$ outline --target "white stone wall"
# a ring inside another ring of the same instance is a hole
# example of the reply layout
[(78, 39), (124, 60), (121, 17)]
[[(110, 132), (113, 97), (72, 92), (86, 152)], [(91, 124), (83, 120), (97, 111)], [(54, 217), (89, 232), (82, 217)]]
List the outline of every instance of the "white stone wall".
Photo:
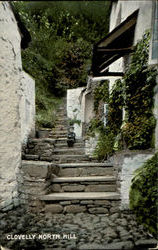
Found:
[(85, 140), (85, 154), (91, 156), (93, 156), (95, 149), (97, 145), (99, 135), (96, 134), (95, 137), (90, 137)]
[(120, 189), (121, 201), (121, 209), (128, 209), (129, 207), (129, 194), (131, 183), (131, 181), (134, 176), (134, 171), (143, 165), (147, 160), (153, 156), (153, 154), (147, 154), (139, 153), (134, 155), (131, 154), (127, 155), (124, 156), (121, 168), (121, 173), (120, 171), (119, 177), (121, 185)]
[(34, 137), (35, 131), (35, 82), (28, 74), (23, 71), (22, 73), (21, 86), (21, 90), (22, 92), (20, 109), (21, 121), (21, 138), (22, 142), (26, 143), (28, 136), (30, 136)]
[[(81, 88), (71, 89), (67, 90), (67, 113), (68, 119), (75, 119), (81, 121), (81, 119), (83, 115), (83, 110), (81, 108), (81, 103), (80, 99), (81, 93), (84, 88), (80, 87)], [(78, 125), (80, 124), (75, 123), (74, 126), (74, 131), (76, 135), (76, 138), (81, 138), (82, 136), (82, 124)]]
[[(23, 131), (25, 130), (24, 127), (21, 123), (22, 112), (24, 111), (21, 107), (21, 103), (22, 97), (26, 95), (26, 93), (23, 89), (26, 82), (25, 83), (21, 81), (22, 75), (21, 48), (20, 44), (21, 42), (21, 38), (17, 24), (13, 13), (10, 7), (9, 2), (0, 2), (0, 192), (0, 208), (9, 209), (13, 207), (13, 205), (18, 205), (18, 191), (17, 178), (21, 164), (21, 147), (23, 138), (21, 134), (21, 128), (23, 127)], [(30, 87), (30, 83), (28, 87)]]

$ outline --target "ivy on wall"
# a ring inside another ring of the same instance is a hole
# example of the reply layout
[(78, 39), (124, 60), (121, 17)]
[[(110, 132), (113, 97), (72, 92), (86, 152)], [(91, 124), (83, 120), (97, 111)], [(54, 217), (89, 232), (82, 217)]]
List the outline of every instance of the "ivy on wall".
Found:
[(131, 149), (146, 149), (152, 147), (152, 138), (155, 126), (155, 119), (152, 110), (153, 106), (154, 88), (156, 84), (156, 78), (157, 72), (153, 69), (148, 67), (149, 44), (150, 36), (149, 32), (144, 35), (142, 40), (137, 44), (135, 52), (132, 56), (131, 63), (127, 72), (123, 80), (123, 83), (125, 87), (125, 108), (127, 115), (127, 120), (125, 125), (123, 128), (123, 136), (128, 148)]
[[(103, 124), (97, 127), (98, 122), (94, 122), (93, 118), (91, 130), (95, 130), (99, 128), (100, 134), (98, 144), (95, 151), (96, 155), (99, 159), (105, 159), (108, 155), (112, 154), (114, 150), (119, 150), (125, 147), (131, 149), (147, 149), (153, 146), (153, 137), (155, 125), (155, 119), (152, 111), (153, 107), (154, 87), (156, 84), (156, 80), (157, 70), (148, 67), (149, 44), (150, 38), (150, 33), (146, 32), (143, 37), (142, 40), (137, 43), (135, 50), (131, 57), (131, 62), (122, 80), (117, 80), (110, 94), (107, 85), (98, 85), (94, 92), (94, 98), (96, 117), (98, 121), (98, 109), (101, 103), (109, 102), (109, 110), (107, 119), (108, 121), (107, 125), (104, 129)], [(122, 118), (122, 112), (124, 106), (126, 115), (124, 122)]]
[(135, 213), (139, 222), (145, 226), (149, 232), (150, 232), (157, 237), (157, 210), (158, 202), (157, 185), (158, 159), (158, 153), (156, 153), (153, 157), (146, 162), (143, 166), (136, 170), (134, 178), (132, 179), (132, 183), (130, 191), (130, 207)]

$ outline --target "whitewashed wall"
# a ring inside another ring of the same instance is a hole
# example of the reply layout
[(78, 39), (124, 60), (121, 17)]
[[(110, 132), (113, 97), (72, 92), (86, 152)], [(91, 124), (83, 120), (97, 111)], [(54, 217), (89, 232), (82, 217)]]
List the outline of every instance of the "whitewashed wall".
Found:
[[(68, 119), (74, 119), (74, 118), (80, 121), (83, 115), (83, 110), (81, 108), (81, 103), (80, 99), (81, 93), (84, 88), (80, 87), (81, 88), (71, 89), (67, 90), (67, 113)], [(76, 122), (74, 125), (74, 131), (76, 135), (76, 138), (81, 138), (82, 136), (82, 124), (78, 125)]]
[[(0, 2), (0, 192), (0, 208), (6, 210), (10, 209), (14, 206), (18, 205), (18, 184), (17, 180), (19, 169), (21, 166), (21, 150), (22, 142), (26, 136), (26, 132), (24, 137), (21, 133), (21, 128), (25, 132), (24, 120), (22, 123), (22, 113), (27, 111), (21, 107), (21, 103), (22, 97), (27, 95), (28, 90), (26, 91), (31, 85), (31, 81), (27, 87), (26, 86), (28, 77), (21, 81), (22, 77), (24, 77), (24, 74), (22, 70), (21, 53), (21, 38), (17, 24), (15, 18), (8, 2)], [(34, 99), (30, 101), (33, 103)], [(32, 122), (32, 127), (34, 126)], [(33, 92), (31, 95), (33, 96)], [(30, 99), (24, 98), (28, 100)], [(27, 132), (28, 135), (28, 129)]]
[(26, 73), (23, 70), (22, 74), (21, 85), (21, 92), (22, 92), (20, 109), (21, 121), (21, 138), (22, 142), (26, 143), (29, 135), (33, 137), (35, 134), (35, 82), (32, 77), (31, 77)]
[(122, 167), (119, 178), (120, 180), (121, 186), (120, 190), (121, 200), (121, 209), (128, 209), (129, 207), (129, 194), (131, 183), (132, 178), (134, 177), (134, 173), (136, 169), (140, 168), (143, 164), (144, 163), (154, 155), (152, 154), (147, 154), (139, 153), (135, 155), (133, 155), (125, 156), (123, 160)]

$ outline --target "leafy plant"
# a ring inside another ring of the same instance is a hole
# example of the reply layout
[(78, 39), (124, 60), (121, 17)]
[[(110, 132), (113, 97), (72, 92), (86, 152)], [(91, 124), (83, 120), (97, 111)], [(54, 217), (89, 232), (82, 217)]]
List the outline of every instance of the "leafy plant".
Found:
[(97, 1), (90, 2), (72, 1), (54, 1), (50, 2), (46, 1), (39, 2), (33, 1), (15, 1), (13, 4), (20, 16), (21, 21), (27, 28), (31, 36), (31, 41), (28, 48), (22, 51), (22, 58), (24, 70), (34, 77), (36, 84), (36, 91), (39, 95), (36, 95), (37, 113), (37, 118), (41, 117), (42, 110), (45, 105), (44, 97), (51, 100), (54, 96), (61, 97), (65, 94), (67, 88), (72, 88), (86, 85), (87, 71), (91, 60), (92, 52), (92, 44), (101, 38), (102, 34), (106, 34), (108, 31), (108, 22), (110, 11), (110, 3), (106, 1), (99, 2)]
[(158, 163), (158, 151), (153, 157), (146, 162), (143, 166), (136, 170), (134, 178), (132, 179), (132, 183), (129, 196), (130, 200), (130, 208), (133, 210), (137, 217), (138, 221), (142, 224), (156, 237), (157, 237), (157, 216), (158, 198), (157, 187), (158, 181), (157, 183)]
[(152, 110), (153, 106), (154, 88), (156, 84), (156, 78), (157, 72), (153, 69), (148, 67), (149, 44), (150, 36), (149, 31), (144, 35), (142, 40), (138, 42), (135, 51), (132, 56), (128, 71), (127, 71), (123, 80), (123, 83), (125, 87), (125, 109), (128, 117), (127, 122), (123, 128), (123, 133), (124, 139), (129, 149), (146, 149), (152, 147), (152, 139), (155, 126), (155, 119)]

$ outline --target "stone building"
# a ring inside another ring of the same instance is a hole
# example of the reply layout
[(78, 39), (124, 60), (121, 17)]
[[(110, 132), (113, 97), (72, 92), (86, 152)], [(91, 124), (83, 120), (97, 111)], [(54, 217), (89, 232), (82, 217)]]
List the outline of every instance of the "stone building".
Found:
[(22, 144), (26, 143), (27, 139), (30, 134), (34, 135), (35, 129), (35, 124), (34, 120), (35, 114), (35, 82), (28, 74), (23, 71), (21, 56), (21, 49), (26, 47), (29, 40), (30, 39), (27, 30), (21, 26), (20, 21), (14, 14), (11, 4), (8, 2), (0, 2), (0, 77), (0, 107), (1, 111), (0, 118), (0, 192), (0, 208), (6, 210), (18, 205), (19, 204), (18, 193), (18, 175), (21, 164), (21, 154)]
[[(148, 64), (152, 67), (158, 69), (158, 1), (155, 0), (151, 1), (131, 1), (113, 0), (111, 4), (111, 9), (109, 30), (109, 34), (94, 45), (92, 67), (92, 76), (88, 82), (86, 88), (78, 89), (73, 91), (74, 100), (78, 98), (78, 110), (80, 110), (79, 116), (81, 120), (79, 136), (83, 136), (85, 125), (88, 124), (92, 117), (94, 117), (94, 103), (92, 92), (93, 87), (99, 80), (109, 80), (110, 90), (115, 83), (116, 79), (121, 79), (130, 60), (130, 54), (133, 50), (133, 46), (137, 44), (138, 41), (142, 39), (143, 35), (147, 30), (151, 30), (151, 37), (149, 53), (149, 60)], [(113, 159), (118, 167), (119, 170), (120, 190), (122, 202), (122, 208), (128, 207), (129, 197), (129, 189), (134, 170), (141, 166), (145, 161), (153, 155), (154, 151), (137, 151), (133, 152), (128, 150), (115, 155)], [(155, 149), (158, 149), (158, 86), (155, 87), (154, 108), (154, 115), (156, 119), (155, 138)], [(95, 149), (97, 139), (91, 138), (86, 141), (86, 154), (92, 154), (94, 147)], [(68, 103), (71, 102), (71, 89), (68, 92)], [(69, 114), (71, 108), (68, 106)], [(158, 84), (158, 77), (157, 82)]]

